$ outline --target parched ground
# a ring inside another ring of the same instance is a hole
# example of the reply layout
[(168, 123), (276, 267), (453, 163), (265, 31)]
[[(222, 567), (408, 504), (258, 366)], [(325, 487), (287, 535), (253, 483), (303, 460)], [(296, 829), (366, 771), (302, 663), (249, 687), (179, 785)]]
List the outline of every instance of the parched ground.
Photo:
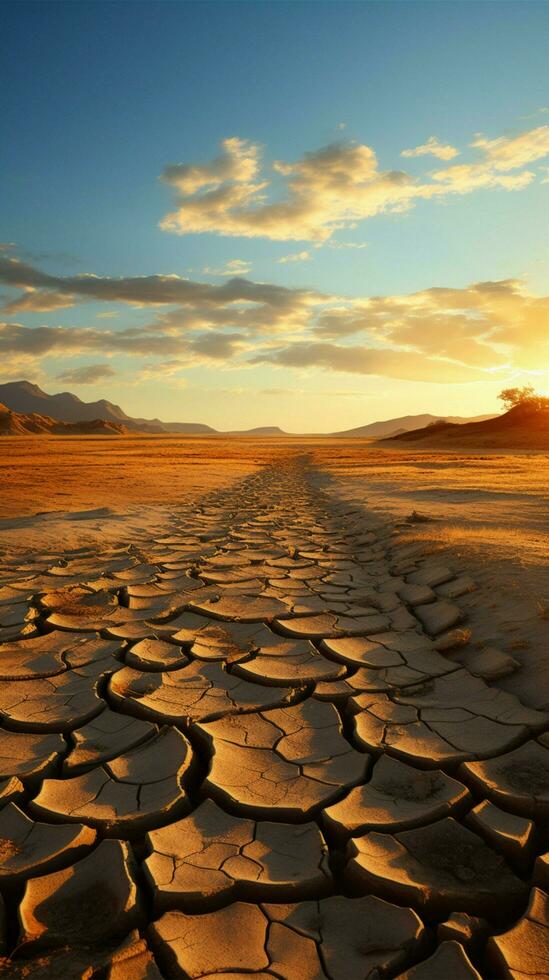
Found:
[(170, 978), (329, 980), (543, 977), (549, 974), (548, 902), (549, 704), (543, 536), (547, 534), (546, 456), (454, 458), (384, 452), (332, 440), (83, 440), (3, 440), (2, 519), (0, 526), (0, 905), (5, 909), (0, 976), (28, 978)]

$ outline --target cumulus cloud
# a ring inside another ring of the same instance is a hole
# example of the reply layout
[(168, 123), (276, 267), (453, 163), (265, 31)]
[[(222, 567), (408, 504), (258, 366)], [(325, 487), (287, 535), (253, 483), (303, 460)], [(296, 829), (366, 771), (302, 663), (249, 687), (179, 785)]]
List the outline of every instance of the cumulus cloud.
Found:
[(425, 143), (410, 149), (406, 149), (401, 152), (401, 156), (405, 158), (413, 158), (428, 155), (432, 155), (438, 158), (446, 161), (455, 158), (460, 152), (450, 144), (442, 144), (435, 136), (431, 136)]
[(65, 383), (81, 385), (92, 385), (115, 376), (116, 372), (110, 365), (103, 363), (98, 363), (80, 366), (76, 368), (68, 369), (56, 375), (56, 379)]
[[(487, 189), (518, 190), (528, 185), (536, 175), (525, 166), (549, 155), (549, 126), (541, 126), (513, 136), (502, 136), (491, 140), (479, 135), (470, 145), (474, 156), (472, 162), (451, 165), (416, 178), (401, 170), (381, 169), (374, 148), (352, 141), (340, 141), (303, 155), (294, 162), (280, 161), (264, 167), (260, 145), (236, 138), (223, 141), (221, 154), (210, 163), (200, 165), (178, 164), (166, 168), (161, 178), (175, 191), (175, 206), (159, 224), (162, 229), (180, 234), (214, 232), (227, 236), (264, 237), (273, 240), (306, 240), (318, 244), (328, 241), (336, 231), (381, 213), (406, 211), (420, 201)], [(403, 157), (420, 157), (430, 154), (447, 163), (459, 153), (456, 148), (430, 137), (425, 144), (403, 151)]]
[(167, 166), (162, 175), (162, 180), (186, 194), (191, 194), (205, 187), (214, 188), (229, 180), (246, 185), (257, 175), (259, 167), (260, 146), (245, 140), (234, 137), (223, 140), (221, 144), (221, 154), (209, 164), (197, 165), (178, 164)]
[[(271, 170), (286, 179), (286, 197), (279, 201), (269, 201), (266, 194), (273, 178), (257, 180), (260, 148), (255, 146), (253, 179), (246, 180), (229, 178), (199, 192), (190, 192), (176, 182), (176, 210), (168, 214), (161, 224), (162, 229), (180, 233), (216, 231), (229, 236), (266, 237), (275, 240), (327, 240), (338, 227), (343, 227), (360, 217), (366, 217), (401, 202), (400, 189), (413, 182), (403, 172), (382, 172), (378, 170), (376, 155), (370, 147), (350, 142), (340, 142), (305, 154), (293, 164), (276, 160)], [(167, 168), (162, 178), (170, 183), (169, 174), (174, 168)], [(202, 169), (216, 168), (216, 161)]]

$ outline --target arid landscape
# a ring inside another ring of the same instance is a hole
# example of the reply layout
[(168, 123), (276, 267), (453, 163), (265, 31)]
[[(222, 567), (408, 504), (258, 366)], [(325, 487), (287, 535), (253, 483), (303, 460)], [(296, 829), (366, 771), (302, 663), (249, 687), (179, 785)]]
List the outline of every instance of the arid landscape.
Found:
[(548, 887), (549, 746), (548, 457), (546, 453), (463, 453), (391, 448), (364, 439), (135, 436), (5, 437), (1, 445), (0, 703), (3, 774), (1, 824), (7, 953), (1, 975), (17, 977), (275, 977), (341, 980), (381, 976), (449, 978), (543, 976), (543, 889)]
[(547, 229), (549, 183), (548, 0), (0, 0), (0, 81), (2, 105), (0, 276), (0, 980), (549, 980), (549, 271)]

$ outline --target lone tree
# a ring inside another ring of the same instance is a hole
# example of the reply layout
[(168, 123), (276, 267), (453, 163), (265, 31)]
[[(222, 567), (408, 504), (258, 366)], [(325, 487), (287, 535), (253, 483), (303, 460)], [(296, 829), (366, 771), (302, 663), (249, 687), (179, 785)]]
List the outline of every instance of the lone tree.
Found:
[(537, 394), (531, 385), (521, 387), (508, 388), (501, 391), (498, 397), (503, 403), (506, 411), (519, 407), (535, 411), (549, 410), (549, 398)]

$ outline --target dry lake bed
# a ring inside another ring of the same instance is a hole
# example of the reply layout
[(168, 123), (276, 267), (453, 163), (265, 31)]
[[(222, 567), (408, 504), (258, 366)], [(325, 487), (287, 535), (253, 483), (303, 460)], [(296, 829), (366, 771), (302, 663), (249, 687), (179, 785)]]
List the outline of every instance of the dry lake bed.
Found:
[(442, 453), (379, 449), (360, 439), (63, 438), (5, 438), (0, 445), (0, 915), (1, 977), (148, 980), (176, 978), (322, 980), (542, 978), (549, 974), (549, 617), (548, 454)]

